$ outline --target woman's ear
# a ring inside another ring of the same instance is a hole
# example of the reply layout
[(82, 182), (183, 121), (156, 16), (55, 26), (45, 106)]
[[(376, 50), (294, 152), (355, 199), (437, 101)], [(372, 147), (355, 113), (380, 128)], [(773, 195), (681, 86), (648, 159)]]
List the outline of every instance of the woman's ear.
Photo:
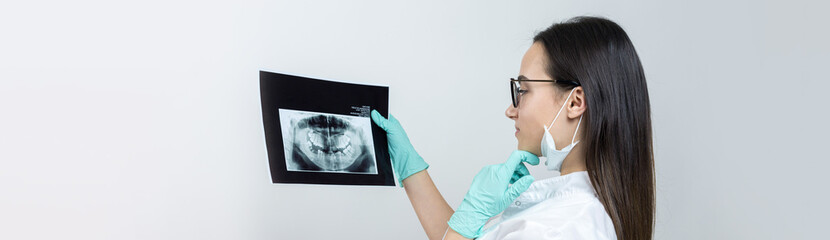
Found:
[(580, 85), (573, 90), (573, 96), (570, 98), (567, 109), (569, 118), (578, 118), (584, 114), (587, 109), (587, 104), (585, 100), (585, 97), (583, 89)]

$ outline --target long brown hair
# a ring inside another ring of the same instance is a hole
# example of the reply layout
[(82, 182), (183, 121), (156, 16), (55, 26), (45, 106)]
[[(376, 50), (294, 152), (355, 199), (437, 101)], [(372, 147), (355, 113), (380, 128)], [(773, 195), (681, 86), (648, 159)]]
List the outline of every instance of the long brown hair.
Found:
[[(632, 43), (624, 30), (617, 24), (607, 19), (596, 17), (577, 17), (561, 23), (556, 23), (536, 35), (533, 40), (544, 45), (548, 58), (547, 72), (552, 78), (579, 82), (584, 90), (587, 106), (584, 116), (583, 144), (586, 150), (586, 168), (599, 199), (613, 222), (618, 239), (652, 239), (655, 210), (655, 182), (650, 105), (646, 81), (641, 63)], [(562, 84), (559, 89), (573, 88)]]

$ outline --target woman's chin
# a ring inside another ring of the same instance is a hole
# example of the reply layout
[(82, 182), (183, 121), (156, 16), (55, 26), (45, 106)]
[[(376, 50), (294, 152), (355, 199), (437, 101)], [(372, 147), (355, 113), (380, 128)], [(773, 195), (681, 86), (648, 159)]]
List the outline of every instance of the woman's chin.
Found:
[(539, 148), (535, 148), (526, 146), (519, 144), (517, 148), (517, 150), (520, 150), (529, 152), (534, 154), (537, 156), (541, 156), (541, 152)]

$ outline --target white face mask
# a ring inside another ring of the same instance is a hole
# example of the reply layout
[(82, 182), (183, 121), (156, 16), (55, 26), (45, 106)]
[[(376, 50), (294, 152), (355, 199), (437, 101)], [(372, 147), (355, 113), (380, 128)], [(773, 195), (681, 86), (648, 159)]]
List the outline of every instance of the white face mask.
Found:
[(552, 136), (549, 131), (552, 126), (567, 103), (569, 98), (575, 89), (576, 88), (572, 89), (563, 105), (560, 109), (550, 126), (551, 127), (543, 126), (545, 129), (544, 135), (541, 142), (541, 152), (543, 156), (547, 159), (545, 163), (548, 170), (555, 171), (560, 171), (562, 163), (566, 157), (572, 149), (579, 141), (574, 142), (575, 136), (581, 122), (582, 116), (581, 116), (573, 136), (571, 144), (567, 146), (560, 150), (557, 150), (554, 140)]

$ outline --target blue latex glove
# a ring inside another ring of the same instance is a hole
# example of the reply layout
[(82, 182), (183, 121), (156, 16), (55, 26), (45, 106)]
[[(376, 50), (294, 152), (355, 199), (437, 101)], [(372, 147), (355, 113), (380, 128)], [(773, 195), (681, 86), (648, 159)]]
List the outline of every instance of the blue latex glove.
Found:
[(486, 166), (475, 176), (471, 186), (460, 205), (448, 221), (448, 225), (454, 230), (465, 237), (473, 239), (479, 237), (487, 220), (505, 210), (520, 194), (528, 189), (534, 180), (523, 163), (526, 162), (532, 165), (540, 164), (536, 154), (516, 149), (505, 163)]
[(398, 178), (400, 187), (403, 187), (402, 181), (413, 174), (419, 172), (428, 168), (429, 166), (415, 150), (408, 138), (404, 130), (398, 121), (391, 113), (389, 119), (384, 118), (378, 111), (372, 110), (371, 115), (373, 122), (387, 132), (388, 146), (393, 168)]

